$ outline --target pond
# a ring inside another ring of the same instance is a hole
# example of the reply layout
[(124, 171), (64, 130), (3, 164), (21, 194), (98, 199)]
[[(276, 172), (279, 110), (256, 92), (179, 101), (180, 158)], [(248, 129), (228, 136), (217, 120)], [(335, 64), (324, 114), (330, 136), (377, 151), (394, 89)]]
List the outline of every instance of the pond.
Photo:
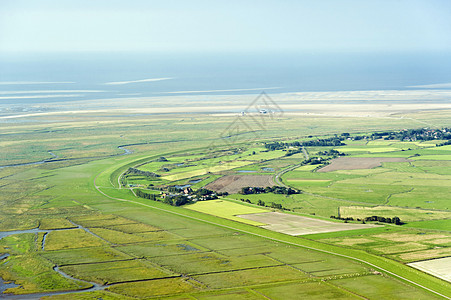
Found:
[(274, 170), (274, 168), (264, 167), (263, 166), (262, 170), (268, 172), (273, 172)]

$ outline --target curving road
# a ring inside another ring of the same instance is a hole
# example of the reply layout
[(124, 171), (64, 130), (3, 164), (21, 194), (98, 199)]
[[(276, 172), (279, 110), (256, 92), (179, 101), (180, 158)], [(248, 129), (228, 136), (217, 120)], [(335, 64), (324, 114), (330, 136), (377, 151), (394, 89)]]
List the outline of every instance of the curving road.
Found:
[[(286, 185), (280, 180), (280, 176), (299, 167), (303, 165), (303, 163), (300, 163), (288, 168), (281, 171), (274, 176), (274, 182), (278, 185), (282, 186), (286, 188), (290, 188), (290, 187)], [(308, 153), (304, 147), (302, 147), (302, 150), (305, 160), (307, 160), (310, 158)]]

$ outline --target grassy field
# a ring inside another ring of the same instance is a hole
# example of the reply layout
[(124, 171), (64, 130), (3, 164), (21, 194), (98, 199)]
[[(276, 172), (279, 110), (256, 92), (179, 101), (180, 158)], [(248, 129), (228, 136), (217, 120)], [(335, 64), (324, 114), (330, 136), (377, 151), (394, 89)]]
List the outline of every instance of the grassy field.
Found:
[[(288, 115), (277, 120), (268, 120), (267, 129), (258, 133), (245, 132), (226, 141), (222, 138), (224, 129), (236, 118), (230, 116), (172, 115), (138, 116), (132, 119), (117, 115), (101, 115), (35, 117), (23, 122), (6, 122), (2, 126), (1, 165), (35, 161), (53, 157), (48, 151), (65, 160), (27, 166), (0, 168), (0, 231), (38, 228), (47, 232), (10, 235), (0, 240), (0, 254), (10, 254), (0, 265), (0, 276), (22, 286), (7, 291), (14, 293), (79, 290), (72, 299), (120, 299), (163, 296), (176, 299), (286, 299), (302, 297), (317, 299), (383, 298), (434, 299), (435, 295), (392, 274), (396, 274), (449, 297), (449, 283), (408, 267), (405, 263), (425, 259), (449, 256), (449, 167), (450, 146), (436, 147), (431, 143), (388, 141), (351, 142), (338, 150), (358, 155), (415, 158), (405, 163), (387, 163), (375, 169), (359, 170), (341, 170), (325, 173), (314, 172), (314, 166), (304, 166), (282, 175), (282, 182), (306, 192), (290, 196), (273, 194), (229, 195), (232, 200), (206, 201), (183, 207), (175, 207), (135, 197), (128, 189), (119, 188), (118, 177), (131, 166), (158, 173), (160, 179), (130, 178), (131, 183), (163, 185), (184, 184), (199, 179), (192, 187), (198, 188), (224, 175), (238, 174), (237, 169), (273, 174), (304, 161), (302, 152), (288, 157), (283, 150), (265, 152), (263, 142), (278, 139), (305, 140), (308, 135), (321, 136), (343, 132), (356, 133), (418, 127), (417, 119), (424, 120), (422, 114), (396, 119), (390, 125), (382, 119), (341, 117)], [(349, 206), (359, 212), (368, 210), (372, 213), (403, 216), (408, 224), (401, 226), (388, 225), (375, 228), (312, 235), (298, 238), (256, 227), (263, 224), (235, 217), (236, 215), (263, 212), (268, 209), (255, 206), (258, 200), (279, 203), (294, 213), (325, 219)], [(438, 124), (449, 126), (449, 118), (444, 114), (427, 115)], [(100, 291), (81, 290), (90, 286), (89, 281), (107, 285)], [(135, 153), (127, 155), (118, 146), (128, 144)], [(335, 147), (311, 147), (310, 154)], [(47, 299), (64, 299), (63, 295), (54, 294)], [(69, 277), (65, 277), (54, 270), (55, 265)], [(239, 199), (250, 199), (246, 205)], [(167, 161), (156, 161), (163, 156)]]
[(223, 200), (211, 200), (199, 202), (186, 206), (187, 209), (189, 209), (205, 213), (210, 214), (232, 220), (249, 224), (258, 226), (266, 224), (262, 223), (237, 217), (235, 216), (237, 215), (259, 213), (270, 211), (265, 209), (250, 207), (227, 201)]
[(340, 213), (343, 217), (364, 218), (368, 216), (374, 216), (372, 215), (387, 217), (385, 218), (396, 216), (400, 218), (406, 222), (442, 219), (446, 220), (451, 218), (451, 212), (445, 211), (426, 210), (384, 206), (368, 207), (349, 206), (347, 207), (340, 207)]

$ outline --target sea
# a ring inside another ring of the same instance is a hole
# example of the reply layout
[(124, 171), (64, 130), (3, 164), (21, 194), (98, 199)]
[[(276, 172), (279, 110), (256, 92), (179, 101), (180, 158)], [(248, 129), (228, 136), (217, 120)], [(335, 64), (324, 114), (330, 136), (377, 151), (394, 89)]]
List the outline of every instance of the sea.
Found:
[(255, 94), (260, 92), (275, 93), (337, 91), (394, 90), (405, 90), (423, 88), (418, 86), (441, 84), (435, 88), (451, 89), (451, 53), (436, 52), (424, 53), (381, 53), (377, 52), (331, 53), (301, 52), (255, 53), (181, 53), (177, 51), (165, 53), (116, 53), (10, 53), (0, 55), (0, 109), (5, 109), (43, 103), (49, 105), (60, 102), (133, 97), (154, 97), (179, 95), (224, 95)]

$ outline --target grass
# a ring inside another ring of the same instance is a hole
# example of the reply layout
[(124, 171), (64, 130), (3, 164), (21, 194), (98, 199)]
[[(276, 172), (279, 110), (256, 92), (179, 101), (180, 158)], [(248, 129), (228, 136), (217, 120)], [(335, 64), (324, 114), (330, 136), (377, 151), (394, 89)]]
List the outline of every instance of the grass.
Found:
[[(103, 228), (92, 228), (91, 230), (94, 234), (111, 243), (116, 244), (121, 244), (132, 243), (143, 242), (147, 241), (152, 240), (152, 236), (145, 236), (141, 233), (125, 233), (120, 231)], [(156, 235), (160, 236), (164, 236), (164, 233), (159, 232), (157, 233), (153, 233), (154, 238)]]
[[(372, 256), (364, 253), (365, 252), (355, 252), (352, 250), (342, 248), (329, 245), (323, 247), (322, 244), (315, 244), (315, 247), (319, 247), (321, 249), (328, 249), (333, 251), (336, 253), (341, 253), (345, 255), (355, 255), (371, 262), (375, 263), (381, 267), (390, 269), (396, 272), (401, 272), (405, 277), (413, 279), (416, 276), (426, 276), (408, 268), (407, 269), (400, 265), (392, 266), (393, 261), (381, 259), (376, 256)], [(216, 224), (227, 224), (230, 222), (230, 226), (236, 227), (240, 224), (239, 227), (243, 228), (243, 226), (246, 227), (246, 232), (252, 232), (254, 233), (259, 232), (265, 236), (272, 237), (277, 237), (279, 239), (296, 243), (301, 243), (305, 246), (310, 244), (305, 240), (300, 240), (299, 238), (284, 236), (286, 235), (266, 231), (257, 227), (250, 227), (247, 225), (240, 223), (235, 223), (225, 220), (226, 219), (217, 220), (212, 217), (206, 217), (209, 215), (202, 215), (202, 218), (206, 220), (213, 218)], [(440, 291), (444, 291), (439, 282), (432, 284), (433, 280), (428, 279), (428, 286), (434, 286), (434, 288)], [(184, 216), (189, 210), (177, 210), (179, 213), (183, 212)], [(171, 207), (163, 206), (167, 210), (172, 211), (170, 210), (176, 209)], [(152, 206), (160, 207), (160, 203), (152, 203)], [(192, 213), (187, 214), (192, 216)]]
[(340, 207), (340, 213), (342, 217), (350, 217), (363, 219), (366, 217), (375, 216), (379, 216), (392, 218), (396, 216), (405, 222), (428, 220), (441, 219), (451, 219), (451, 212), (443, 211), (426, 210), (416, 209), (412, 209), (396, 207), (379, 206), (373, 207), (366, 207), (348, 206), (346, 207)]
[(236, 221), (258, 226), (265, 225), (265, 224), (259, 222), (248, 220), (242, 218), (236, 217), (236, 215), (267, 212), (270, 210), (264, 209), (251, 207), (242, 205), (232, 202), (224, 200), (209, 200), (207, 201), (199, 201), (193, 204), (185, 206), (188, 209), (193, 210), (217, 216)]
[(195, 276), (199, 274), (203, 274), (216, 273), (230, 271), (253, 268), (260, 268), (279, 265), (281, 264), (261, 254), (242, 256), (237, 256), (233, 257), (227, 256), (214, 252), (193, 252), (180, 255), (168, 255), (149, 258), (152, 262), (176, 273), (181, 273), (190, 276)]
[(40, 254), (43, 257), (47, 259), (57, 265), (63, 266), (69, 264), (78, 264), (111, 261), (129, 259), (132, 257), (123, 253), (112, 248), (102, 247), (94, 247), (92, 248), (84, 248), (63, 250), (51, 251), (46, 251)]
[(152, 257), (163, 256), (182, 255), (193, 252), (206, 252), (210, 250), (197, 244), (191, 242), (187, 240), (173, 241), (166, 241), (154, 243), (156, 242), (141, 243), (130, 245), (125, 245), (114, 247), (118, 250), (122, 252), (127, 253), (136, 257), (141, 257), (150, 258)]
[(400, 150), (399, 148), (389, 147), (377, 147), (379, 148), (373, 147), (375, 148), (368, 147), (364, 146), (366, 147), (357, 148), (353, 147), (345, 147), (335, 148), (335, 150), (346, 153), (360, 152), (377, 153), (382, 153), (399, 151)]
[(125, 282), (149, 279), (163, 278), (168, 276), (169, 274), (143, 261), (133, 260), (128, 260), (126, 261), (103, 262), (101, 263), (89, 264), (73, 265), (61, 267), (61, 270), (65, 273), (77, 278), (101, 284), (108, 284), (120, 282)]
[(428, 160), (445, 161), (450, 161), (451, 159), (451, 155), (445, 154), (441, 154), (443, 155), (422, 155), (414, 157), (413, 157), (410, 159), (417, 160)]
[(207, 299), (222, 300), (232, 299), (243, 300), (261, 300), (262, 298), (263, 297), (256, 292), (252, 290), (247, 289), (243, 289), (235, 290), (237, 289), (233, 289), (231, 290), (226, 290), (218, 292), (213, 292), (201, 294), (197, 294), (193, 295), (196, 299), (203, 300)]
[(9, 293), (21, 294), (36, 293), (48, 291), (55, 291), (76, 290), (90, 287), (91, 285), (87, 283), (75, 281), (65, 278), (52, 269), (53, 266), (47, 261), (35, 255), (29, 255), (16, 256), (8, 258), (6, 267), (2, 267), (0, 271), (0, 276), (6, 280), (12, 280), (21, 285), (18, 287), (8, 289)]
[(302, 272), (286, 266), (275, 266), (277, 267), (260, 268), (213, 274), (193, 276), (196, 279), (215, 289), (222, 288), (227, 288), (237, 286), (244, 286), (277, 282), (289, 280), (299, 280), (306, 279), (308, 276)]
[(383, 162), (382, 164), (384, 168), (392, 169), (393, 170), (397, 172), (416, 173), (424, 173), (424, 170), (415, 166), (408, 162)]
[(384, 276), (378, 275), (373, 275), (371, 276), (365, 276), (348, 279), (340, 279), (332, 281), (333, 284), (352, 292), (363, 296), (370, 299), (393, 299), (393, 295), (396, 294), (396, 299), (439, 299), (439, 298), (432, 296), (421, 290), (415, 289), (407, 285), (396, 280), (391, 280)]
[(32, 233), (26, 233), (22, 234), (13, 235), (5, 237), (0, 240), (0, 248), (3, 253), (8, 252), (14, 254), (24, 254), (33, 251), (37, 249), (37, 245), (35, 244), (35, 240), (36, 236)]
[(388, 254), (399, 253), (416, 251), (420, 250), (424, 250), (428, 248), (427, 246), (419, 243), (409, 242), (411, 243), (401, 243), (396, 245), (390, 246), (384, 245), (383, 247), (377, 248), (377, 247), (372, 249), (378, 251), (384, 254)]
[(0, 276), (7, 281), (14, 281), (21, 286), (9, 289), (8, 292), (19, 294), (33, 293), (47, 291), (75, 290), (89, 287), (90, 284), (70, 280), (63, 277), (52, 269), (53, 265), (47, 260), (35, 253), (38, 247), (35, 242), (35, 234), (28, 233), (10, 236), (3, 238), (0, 242), (2, 248), (11, 254), (0, 265)]
[(434, 248), (436, 249), (431, 249), (420, 251), (409, 252), (393, 255), (390, 257), (406, 262), (411, 262), (420, 261), (438, 258), (447, 257), (451, 256), (451, 251), (449, 247), (445, 248), (439, 247)]
[[(233, 217), (255, 207), (229, 202), (238, 205), (220, 218), (223, 208), (213, 207), (213, 215), (136, 198), (127, 190), (116, 190), (118, 176), (129, 167), (165, 156), (174, 164), (192, 159), (194, 167), (175, 167), (164, 176), (182, 175), (180, 179), (173, 177), (165, 180), (189, 181), (189, 176), (202, 172), (195, 178), (205, 178), (197, 187), (221, 174), (205, 174), (207, 169), (220, 173), (232, 173), (236, 168), (258, 170), (265, 166), (279, 170), (304, 160), (302, 154), (282, 158), (284, 151), (262, 152), (261, 141), (279, 137), (313, 135), (320, 136), (341, 131), (368, 132), (377, 129), (410, 128), (417, 125), (412, 119), (395, 119), (389, 124), (371, 118), (291, 117), (268, 123), (268, 128), (258, 139), (251, 134), (233, 143), (232, 148), (243, 147), (242, 153), (195, 161), (210, 154), (205, 148), (220, 135), (232, 119), (228, 117), (193, 116), (164, 115), (129, 118), (104, 115), (72, 117), (70, 121), (52, 117), (29, 122), (5, 123), (3, 143), (10, 143), (5, 161), (28, 161), (48, 156), (48, 148), (63, 158), (83, 158), (78, 160), (27, 167), (0, 169), (0, 229), (5, 230), (40, 227), (50, 229), (68, 225), (65, 218), (87, 227), (116, 246), (79, 229), (51, 232), (47, 237), (45, 251), (38, 251), (42, 234), (3, 238), (1, 251), (9, 253), (8, 263), (0, 265), (2, 275), (23, 285), (23, 292), (81, 288), (78, 284), (64, 278), (53, 271), (52, 267), (57, 264), (75, 276), (100, 282), (117, 282), (130, 275), (131, 280), (139, 278), (145, 281), (122, 283), (110, 287), (108, 291), (99, 291), (70, 295), (77, 299), (100, 297), (107, 299), (123, 299), (127, 297), (230, 298), (252, 298), (262, 293), (268, 297), (279, 294), (286, 298), (294, 296), (342, 298), (353, 297), (349, 291), (368, 298), (377, 297), (370, 291), (379, 289), (383, 296), (407, 295), (411, 298), (426, 298), (429, 294), (389, 277), (365, 276), (370, 267), (351, 259), (332, 254), (344, 255), (363, 260), (449, 295), (449, 285), (395, 261), (408, 261), (420, 257), (434, 257), (446, 254), (446, 239), (437, 237), (414, 243), (441, 248), (389, 254), (392, 260), (360, 247), (366, 243), (348, 245), (328, 244), (323, 235), (316, 236), (320, 241), (283, 235), (241, 222), (234, 222)], [(279, 203), (297, 211), (329, 217), (341, 206), (370, 206), (388, 201), (390, 205), (415, 206), (446, 210), (449, 201), (448, 168), (432, 160), (416, 160), (410, 165), (394, 165), (376, 169), (323, 174), (311, 172), (311, 167), (302, 167), (285, 175), (283, 179), (294, 178), (314, 195), (304, 194), (290, 196), (267, 194), (263, 195), (233, 196)], [(399, 228), (386, 227), (330, 234), (329, 238), (364, 238), (373, 240), (374, 245), (391, 245), (395, 242), (376, 234), (412, 231), (413, 222)], [(364, 146), (353, 143), (347, 148), (374, 149), (410, 147), (414, 150), (367, 154), (375, 156), (388, 155), (409, 157), (415, 154), (440, 156), (449, 155), (449, 149), (420, 149), (421, 144), (412, 145), (392, 141), (388, 144)], [(423, 231), (445, 228), (448, 224), (442, 220), (415, 222)], [(148, 280), (178, 271), (194, 273), (199, 282), (182, 277)], [(110, 156), (121, 152), (116, 145), (141, 142), (145, 144), (130, 147), (136, 153), (126, 156)], [(135, 202), (122, 202), (105, 197), (95, 190), (93, 182), (97, 176), (97, 182), (108, 195)], [(449, 124), (449, 118), (445, 114), (433, 118), (436, 124)], [(230, 161), (231, 168), (223, 168), (219, 161)], [(315, 186), (310, 183), (325, 182), (327, 186)], [(148, 164), (150, 171), (161, 166)], [(306, 246), (332, 253), (309, 250)], [(372, 281), (370, 277), (380, 277), (385, 279)], [(207, 274), (213, 270), (223, 270), (219, 273)], [(410, 116), (423, 120), (423, 115)], [(226, 143), (218, 143), (226, 150)], [(413, 173), (418, 168), (425, 172)]]
[(135, 223), (135, 222), (129, 219), (124, 218), (113, 215), (87, 215), (89, 216), (85, 216), (72, 218), (73, 222), (77, 224), (79, 224), (85, 227), (104, 227), (120, 225), (131, 224)]
[(308, 236), (309, 238), (322, 240), (322, 242), (334, 245), (341, 245), (344, 247), (364, 250), (377, 255), (383, 255), (402, 262), (410, 262), (422, 258), (437, 258), (449, 255), (449, 245), (451, 245), (451, 235), (442, 233), (427, 232), (418, 230), (408, 230), (396, 228), (386, 228), (378, 231), (374, 230), (366, 232), (360, 230), (350, 234), (343, 233), (334, 235), (330, 234), (321, 234)]
[(39, 228), (43, 230), (54, 229), (74, 228), (75, 226), (68, 220), (64, 218), (57, 218), (53, 219), (41, 219), (40, 221)]
[(404, 226), (415, 228), (433, 229), (446, 231), (450, 231), (451, 225), (451, 220), (449, 219), (446, 219), (442, 220), (437, 220), (425, 221), (411, 222)]
[(54, 231), (49, 233), (45, 243), (45, 248), (47, 251), (56, 250), (60, 250), (74, 248), (97, 247), (102, 246), (106, 243), (100, 239), (95, 237), (92, 235), (81, 229), (71, 229), (73, 230), (58, 231)]
[(162, 178), (166, 180), (172, 181), (199, 176), (211, 173), (213, 173), (230, 170), (236, 168), (251, 164), (253, 162), (247, 161), (234, 161), (232, 162), (226, 162), (221, 165), (215, 166), (206, 166), (202, 168), (195, 170), (177, 173), (175, 174), (163, 176)]
[(148, 297), (161, 296), (175, 294), (175, 295), (183, 293), (192, 292), (197, 290), (192, 281), (186, 279), (178, 278), (172, 278), (170, 279), (162, 279), (147, 281), (137, 282), (118, 284), (108, 288), (107, 290), (122, 295), (133, 297)]
[(321, 282), (297, 282), (288, 284), (271, 286), (267, 287), (260, 288), (256, 288), (257, 291), (262, 294), (271, 299), (315, 299), (319, 300), (326, 299), (357, 299), (357, 297), (350, 293), (345, 290), (340, 289), (334, 286)]
[(157, 231), (160, 230), (159, 228), (152, 226), (140, 223), (133, 223), (129, 224), (112, 225), (107, 228), (130, 234), (137, 233)]
[[(121, 295), (109, 292), (110, 291), (96, 291), (92, 292), (88, 292), (73, 294), (71, 295), (72, 299), (87, 300), (95, 299), (112, 300), (131, 300), (135, 299), (135, 298), (124, 296), (126, 295)], [(42, 297), (41, 299), (47, 300), (51, 299), (52, 300), (67, 300), (67, 294), (59, 294), (61, 295), (56, 294), (56, 295)]]

